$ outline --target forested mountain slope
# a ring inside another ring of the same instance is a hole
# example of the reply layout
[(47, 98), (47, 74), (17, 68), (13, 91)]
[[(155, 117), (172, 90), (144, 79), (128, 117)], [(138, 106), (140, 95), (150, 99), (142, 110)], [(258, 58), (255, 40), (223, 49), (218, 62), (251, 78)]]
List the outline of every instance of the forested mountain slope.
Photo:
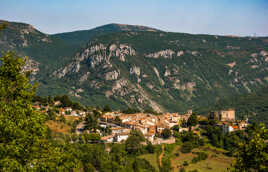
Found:
[(33, 81), (40, 83), (38, 93), (44, 95), (68, 94), (83, 103), (89, 105), (103, 105), (108, 104), (116, 109), (130, 107), (142, 109), (153, 109), (157, 111), (184, 111), (190, 108), (195, 109), (214, 105), (217, 100), (234, 96), (238, 94), (248, 94), (268, 85), (268, 38), (241, 37), (208, 35), (197, 35), (165, 32), (150, 28), (141, 26), (110, 24), (90, 30), (72, 32), (53, 35), (48, 35), (40, 32), (28, 24), (8, 22), (5, 30), (1, 33), (0, 42), (0, 50), (12, 50), (21, 55), (28, 55), (35, 65), (28, 65), (36, 70)]
[(266, 124), (267, 127), (268, 125), (268, 87), (259, 90), (255, 92), (245, 95), (241, 95), (233, 96), (223, 99), (219, 100), (215, 105), (207, 107), (202, 107), (196, 110), (199, 112), (204, 114), (208, 114), (210, 111), (223, 109), (234, 108), (236, 111), (236, 117), (238, 117), (238, 119), (245, 119), (248, 117), (250, 122), (262, 122)]
[(86, 47), (75, 55), (72, 62), (58, 70), (54, 71), (53, 76), (74, 87), (69, 93), (88, 103), (102, 104), (106, 102), (115, 106), (124, 106), (126, 105), (139, 108), (152, 108), (157, 111), (182, 111), (192, 107), (208, 106), (217, 100), (237, 94), (246, 94), (263, 87), (267, 85), (268, 77), (268, 61), (267, 44), (266, 39), (241, 37), (233, 37), (206, 35), (194, 35), (179, 33), (157, 32), (122, 32), (120, 33), (108, 34), (96, 38), (88, 43)]

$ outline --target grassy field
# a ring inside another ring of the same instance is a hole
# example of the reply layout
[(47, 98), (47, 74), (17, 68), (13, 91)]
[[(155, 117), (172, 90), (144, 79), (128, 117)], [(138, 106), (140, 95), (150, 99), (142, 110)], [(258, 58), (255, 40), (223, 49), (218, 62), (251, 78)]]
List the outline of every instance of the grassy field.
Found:
[(63, 133), (65, 134), (70, 133), (71, 129), (72, 128), (68, 125), (61, 122), (57, 122), (50, 120), (46, 122), (46, 124), (53, 132), (58, 133)]
[[(174, 172), (178, 172), (180, 168), (184, 168), (186, 171), (193, 170), (197, 170), (200, 172), (216, 172), (214, 171), (221, 172), (226, 172), (228, 167), (229, 167), (233, 160), (233, 158), (228, 157), (223, 154), (225, 150), (215, 148), (211, 146), (205, 146), (201, 148), (195, 149), (191, 152), (201, 152), (199, 151), (205, 152), (208, 154), (208, 158), (199, 162), (195, 163), (192, 163), (192, 159), (197, 156), (196, 154), (192, 153), (188, 153), (184, 154), (180, 152), (180, 146), (176, 146), (173, 151), (171, 157), (171, 165), (173, 169)], [(158, 171), (159, 171), (157, 159), (158, 160), (159, 156), (155, 153), (153, 154), (148, 154), (140, 156), (140, 157), (145, 159), (149, 161), (154, 168)], [(189, 165), (185, 166), (183, 165), (185, 161), (187, 161)]]
[(157, 164), (157, 159), (158, 157), (156, 153), (152, 154), (149, 154), (141, 155), (140, 158), (143, 158), (150, 162), (151, 165), (158, 171), (159, 171), (158, 162)]
[[(66, 115), (64, 117), (66, 121), (65, 123), (57, 121), (54, 121), (50, 120), (46, 122), (46, 124), (52, 131), (56, 133), (60, 133), (67, 134), (71, 132), (71, 125), (74, 121), (79, 119), (79, 117), (75, 117)], [(59, 118), (58, 116), (57, 118)]]

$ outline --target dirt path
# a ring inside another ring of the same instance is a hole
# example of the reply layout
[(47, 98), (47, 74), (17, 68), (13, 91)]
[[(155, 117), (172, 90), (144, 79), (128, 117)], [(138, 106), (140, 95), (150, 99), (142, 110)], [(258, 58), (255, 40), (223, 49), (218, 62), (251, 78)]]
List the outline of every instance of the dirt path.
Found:
[(164, 144), (161, 145), (162, 151), (159, 157), (159, 162), (161, 168), (162, 166), (162, 158), (164, 154)]

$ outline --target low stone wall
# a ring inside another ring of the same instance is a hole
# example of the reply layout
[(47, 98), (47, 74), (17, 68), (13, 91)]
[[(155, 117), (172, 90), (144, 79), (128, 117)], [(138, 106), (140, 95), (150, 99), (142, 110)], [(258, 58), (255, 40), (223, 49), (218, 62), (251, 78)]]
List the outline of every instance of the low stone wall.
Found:
[(176, 142), (175, 138), (173, 137), (168, 138), (170, 139), (165, 139), (159, 138), (155, 139), (152, 143), (153, 145), (158, 144), (172, 144)]

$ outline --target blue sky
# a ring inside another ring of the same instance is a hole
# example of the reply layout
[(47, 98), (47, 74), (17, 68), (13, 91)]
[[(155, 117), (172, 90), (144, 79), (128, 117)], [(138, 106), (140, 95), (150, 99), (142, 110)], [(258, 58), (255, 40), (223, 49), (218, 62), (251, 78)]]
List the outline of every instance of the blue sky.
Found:
[(149, 26), (167, 31), (192, 33), (197, 34), (238, 35), (245, 36), (256, 34), (258, 36), (268, 36), (268, 0), (95, 0), (6, 0), (1, 0), (0, 11), (0, 19), (6, 20), (23, 22), (31, 24), (41, 31), (49, 34), (63, 32), (67, 32), (77, 30), (90, 29), (102, 25), (110, 23), (133, 24)]

